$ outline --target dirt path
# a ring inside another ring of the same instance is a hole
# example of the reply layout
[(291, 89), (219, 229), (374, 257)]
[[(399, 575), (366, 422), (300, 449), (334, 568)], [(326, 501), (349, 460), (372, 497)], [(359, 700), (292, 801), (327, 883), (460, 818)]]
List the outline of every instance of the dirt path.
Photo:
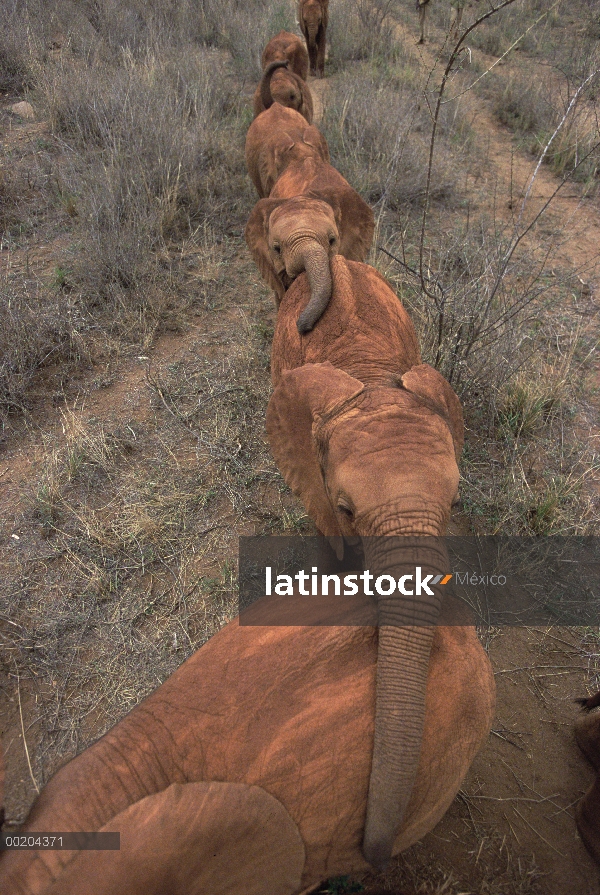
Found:
[[(383, 876), (369, 878), (370, 884), (412, 888), (435, 878), (443, 891), (483, 893), (541, 892), (545, 895), (599, 895), (600, 872), (577, 837), (573, 807), (592, 781), (594, 775), (577, 748), (571, 728), (576, 714), (573, 698), (588, 692), (591, 653), (598, 647), (592, 638), (587, 654), (582, 629), (542, 630), (505, 628), (493, 636), (489, 650), (497, 682), (497, 719), (490, 739), (474, 763), (460, 795), (438, 827), (399, 861), (398, 866)], [(487, 193), (496, 220), (515, 225), (520, 214), (526, 226), (557, 187), (558, 181), (544, 165), (538, 172), (523, 211), (522, 198), (530, 185), (536, 161), (516, 150), (511, 134), (497, 124), (484, 101), (470, 92), (468, 100), (479, 143), (485, 147), (486, 164), (477, 193)], [(598, 255), (600, 243), (600, 202), (596, 199), (581, 199), (568, 184), (554, 200), (543, 226), (561, 229), (563, 235), (554, 255), (557, 264), (579, 271), (594, 299), (595, 313), (591, 325), (597, 335), (600, 286)], [(395, 36), (429, 73), (432, 69), (443, 36), (432, 29), (429, 43), (419, 48), (410, 26), (398, 23)], [(579, 410), (579, 434), (600, 438), (600, 406), (597, 393), (588, 408)], [(495, 60), (478, 54), (481, 66)], [(449, 876), (456, 882), (456, 890), (448, 881)]]
[(320, 79), (309, 76), (309, 84), (313, 99), (314, 115), (314, 123), (317, 127), (321, 123), (323, 116), (327, 93), (329, 86), (327, 78)]

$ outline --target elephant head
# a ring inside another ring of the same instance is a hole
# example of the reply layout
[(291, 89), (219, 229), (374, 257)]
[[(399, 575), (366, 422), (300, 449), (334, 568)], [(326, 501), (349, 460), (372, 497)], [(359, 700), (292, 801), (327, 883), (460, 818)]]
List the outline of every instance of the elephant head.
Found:
[[(463, 442), (462, 411), (457, 397), (442, 376), (425, 363), (413, 367), (397, 380), (397, 387), (369, 387), (328, 363), (303, 365), (283, 374), (273, 393), (267, 413), (267, 430), (274, 457), (288, 485), (300, 498), (321, 532), (330, 537), (362, 537), (366, 568), (394, 572), (415, 558), (406, 536), (433, 537), (444, 534), (459, 481), (457, 461)], [(365, 858), (375, 866), (381, 866), (390, 857), (395, 839), (404, 816), (417, 771), (425, 708), (425, 690), (432, 639), (440, 601), (438, 588), (433, 595), (405, 601), (417, 615), (419, 624), (408, 626), (402, 621), (404, 608), (399, 597), (378, 597), (379, 625), (375, 733), (363, 847)], [(428, 571), (444, 574), (448, 571), (445, 547), (436, 540), (428, 556)], [(380, 536), (402, 536), (391, 540)]]
[(304, 0), (300, 5), (300, 12), (302, 29), (307, 38), (307, 43), (311, 49), (315, 44), (317, 39), (319, 28), (321, 27), (323, 16), (323, 10), (319, 0)]
[(262, 275), (275, 291), (278, 305), (294, 279), (305, 270), (309, 279), (311, 297), (309, 303), (296, 322), (301, 334), (310, 331), (323, 313), (331, 297), (332, 291), (331, 259), (339, 250), (339, 235), (337, 223), (339, 216), (339, 207), (320, 200), (301, 196), (284, 200), (264, 199), (257, 203), (249, 219), (245, 233), (246, 240)]
[(267, 67), (254, 96), (254, 114), (256, 118), (262, 111), (269, 109), (275, 101), (285, 107), (291, 108), (299, 112), (306, 120), (308, 124), (312, 124), (313, 114), (313, 104), (309, 87), (296, 74), (289, 70), (289, 60), (272, 61)]
[(291, 32), (282, 31), (269, 41), (264, 50), (261, 59), (261, 66), (264, 72), (271, 62), (277, 61), (288, 60), (290, 64), (290, 69), (303, 80), (306, 81), (308, 75), (309, 63), (308, 53), (301, 39)]

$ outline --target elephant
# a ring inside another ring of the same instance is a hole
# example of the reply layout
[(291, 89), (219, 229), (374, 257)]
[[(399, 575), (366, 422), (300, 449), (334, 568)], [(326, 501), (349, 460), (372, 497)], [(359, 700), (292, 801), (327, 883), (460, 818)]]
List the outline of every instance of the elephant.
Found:
[[(21, 831), (120, 831), (120, 851), (12, 851), (0, 853), (0, 891), (5, 895), (164, 895), (294, 895), (328, 877), (368, 869), (360, 850), (373, 738), (378, 633), (376, 626), (243, 626), (236, 618), (208, 641), (173, 674), (101, 738), (56, 772), (37, 798)], [(434, 634), (427, 680), (427, 705), (419, 769), (405, 821), (395, 841), (394, 853), (406, 849), (434, 826), (448, 808), (492, 723), (495, 685), (491, 667), (472, 626), (440, 626)]]
[(313, 118), (313, 104), (311, 92), (307, 84), (293, 72), (288, 70), (289, 63), (285, 60), (272, 62), (266, 69), (254, 95), (253, 108), (255, 118), (264, 111), (271, 107), (275, 101), (286, 107), (295, 109), (305, 118), (308, 124), (312, 124)]
[(337, 221), (339, 217), (339, 206), (334, 210), (330, 205), (322, 201), (301, 196), (286, 200), (261, 199), (250, 216), (245, 232), (245, 237), (253, 257), (264, 279), (274, 289), (275, 299), (278, 307), (286, 290), (297, 275), (306, 270), (310, 282), (311, 300), (297, 322), (301, 332), (309, 331), (322, 314), (330, 298), (332, 286), (330, 267), (330, 258), (339, 251), (340, 239)]
[(324, 70), (326, 47), (326, 31), (328, 23), (328, 0), (299, 0), (298, 7), (298, 22), (306, 41), (310, 64), (310, 74), (322, 78), (324, 77)]
[(246, 229), (245, 237), (253, 257), (264, 279), (274, 290), (277, 307), (294, 278), (306, 270), (311, 288), (311, 301), (298, 320), (299, 332), (306, 332), (312, 329), (330, 300), (332, 285), (329, 259), (338, 252), (350, 260), (364, 261), (370, 247), (374, 225), (372, 211), (357, 194), (341, 193), (342, 203), (334, 189), (323, 189), (318, 192), (319, 198), (312, 198), (311, 193), (287, 199), (261, 199), (251, 213)]
[[(287, 290), (278, 312), (272, 348), (271, 372), (274, 389), (267, 409), (267, 431), (272, 453), (286, 482), (303, 503), (321, 533), (343, 546), (341, 538), (362, 539), (366, 566), (392, 572), (406, 565), (411, 537), (439, 539), (445, 532), (459, 483), (458, 461), (463, 445), (463, 420), (460, 402), (446, 380), (433, 368), (421, 362), (415, 330), (395, 293), (373, 268), (335, 255), (332, 260), (333, 295), (317, 327), (306, 335), (299, 335), (295, 320), (309, 300), (310, 287), (304, 273)], [(416, 601), (381, 596), (378, 600), (380, 627), (378, 657), (375, 735), (363, 853), (371, 865), (382, 866), (389, 857), (408, 804), (418, 767), (430, 651), (441, 594), (439, 587)], [(448, 562), (443, 543), (435, 539), (430, 572), (446, 575)], [(406, 626), (405, 612), (409, 605), (419, 614), (419, 625)]]
[(576, 739), (581, 750), (593, 766), (597, 774), (596, 780), (577, 806), (576, 811), (576, 822), (582, 840), (591, 856), (600, 866), (600, 712), (588, 713), (594, 708), (600, 706), (600, 690), (595, 696), (584, 699), (577, 700), (585, 710), (586, 714), (577, 719), (575, 726)]
[[(451, 20), (448, 35), (450, 39), (457, 39), (461, 28), (463, 14), (466, 0), (450, 0), (451, 12)], [(429, 13), (429, 6), (430, 0), (416, 0), (416, 7), (419, 17), (420, 35), (418, 43), (425, 44), (427, 33), (427, 24)]]
[(416, 0), (416, 7), (419, 17), (420, 36), (418, 43), (423, 44), (425, 43), (427, 34), (427, 26), (429, 11), (429, 5), (430, 0)]
[(275, 183), (288, 166), (293, 164), (301, 167), (301, 162), (310, 160), (325, 163), (329, 163), (329, 152), (326, 140), (316, 127), (307, 125), (306, 119), (296, 110), (274, 103), (271, 107), (254, 119), (247, 132), (245, 147), (245, 153), (247, 169), (260, 198), (268, 197)]
[(308, 80), (309, 60), (307, 49), (301, 39), (291, 32), (282, 31), (269, 41), (264, 50), (261, 59), (261, 67), (264, 72), (271, 62), (288, 60), (290, 66), (290, 70), (304, 81)]
[(342, 175), (324, 158), (306, 154), (302, 156), (298, 153), (285, 164), (274, 166), (275, 179), (269, 194), (270, 199), (291, 198), (295, 196), (306, 195), (323, 200), (334, 206), (339, 206), (345, 237), (345, 245), (352, 254), (341, 253), (353, 260), (363, 261), (371, 246), (375, 225), (373, 211)]

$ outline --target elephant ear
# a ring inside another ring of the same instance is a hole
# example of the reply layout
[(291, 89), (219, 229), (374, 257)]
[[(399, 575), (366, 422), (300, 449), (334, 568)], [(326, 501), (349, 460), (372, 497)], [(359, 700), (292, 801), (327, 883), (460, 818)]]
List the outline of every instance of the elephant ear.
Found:
[(314, 191), (310, 191), (306, 194), (326, 202), (333, 208), (340, 237), (340, 254), (350, 260), (364, 262), (371, 247), (375, 225), (373, 212), (369, 205), (348, 185), (346, 190), (339, 187), (320, 187)]
[(309, 198), (324, 202), (332, 208), (336, 224), (341, 241), (343, 222), (342, 207), (339, 198), (339, 192), (332, 188), (319, 188), (315, 190), (308, 190), (304, 195)]
[(325, 162), (329, 164), (330, 160), (328, 145), (325, 139), (318, 129), (314, 126), (311, 126), (303, 131), (303, 141), (318, 151)]
[(44, 890), (45, 895), (112, 895), (123, 892), (131, 895), (238, 895), (288, 895), (299, 890), (305, 859), (305, 849), (296, 824), (282, 804), (260, 787), (243, 784), (204, 782), (189, 784), (173, 784), (163, 791), (140, 800), (113, 818), (100, 832), (120, 832), (120, 851), (80, 851), (50, 887)]
[(287, 161), (285, 157), (295, 146), (295, 141), (287, 132), (283, 132), (279, 136), (278, 142), (271, 151), (261, 154), (261, 160), (263, 164), (263, 168), (261, 168), (261, 181), (264, 187), (265, 194), (262, 198), (268, 197), (281, 173), (285, 168)]
[(342, 405), (362, 392), (364, 387), (362, 383), (328, 363), (320, 364), (307, 364), (284, 373), (272, 395), (267, 409), (266, 424), (269, 441), (274, 458), (287, 484), (300, 499), (319, 530), (329, 538), (340, 538), (341, 534), (335, 514), (325, 488), (317, 448), (316, 435), (323, 416), (335, 413)]
[(245, 238), (254, 261), (267, 284), (275, 291), (279, 305), (286, 290), (284, 284), (277, 274), (272, 263), (268, 245), (268, 233), (270, 216), (274, 209), (284, 203), (286, 199), (262, 199), (255, 206), (248, 220), (245, 232)]
[(446, 421), (452, 435), (457, 463), (460, 457), (464, 442), (464, 424), (462, 408), (459, 399), (445, 378), (436, 370), (428, 364), (421, 364), (413, 367), (401, 377), (401, 387), (414, 395), (423, 403), (439, 415)]

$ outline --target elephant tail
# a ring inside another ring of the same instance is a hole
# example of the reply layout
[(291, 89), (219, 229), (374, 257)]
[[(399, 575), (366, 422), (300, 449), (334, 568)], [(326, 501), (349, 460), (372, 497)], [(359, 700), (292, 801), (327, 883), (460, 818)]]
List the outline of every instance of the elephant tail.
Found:
[(288, 68), (289, 64), (289, 60), (281, 60), (270, 63), (266, 68), (261, 81), (261, 98), (262, 104), (265, 110), (269, 109), (274, 102), (272, 97), (270, 84), (272, 75), (277, 68)]

